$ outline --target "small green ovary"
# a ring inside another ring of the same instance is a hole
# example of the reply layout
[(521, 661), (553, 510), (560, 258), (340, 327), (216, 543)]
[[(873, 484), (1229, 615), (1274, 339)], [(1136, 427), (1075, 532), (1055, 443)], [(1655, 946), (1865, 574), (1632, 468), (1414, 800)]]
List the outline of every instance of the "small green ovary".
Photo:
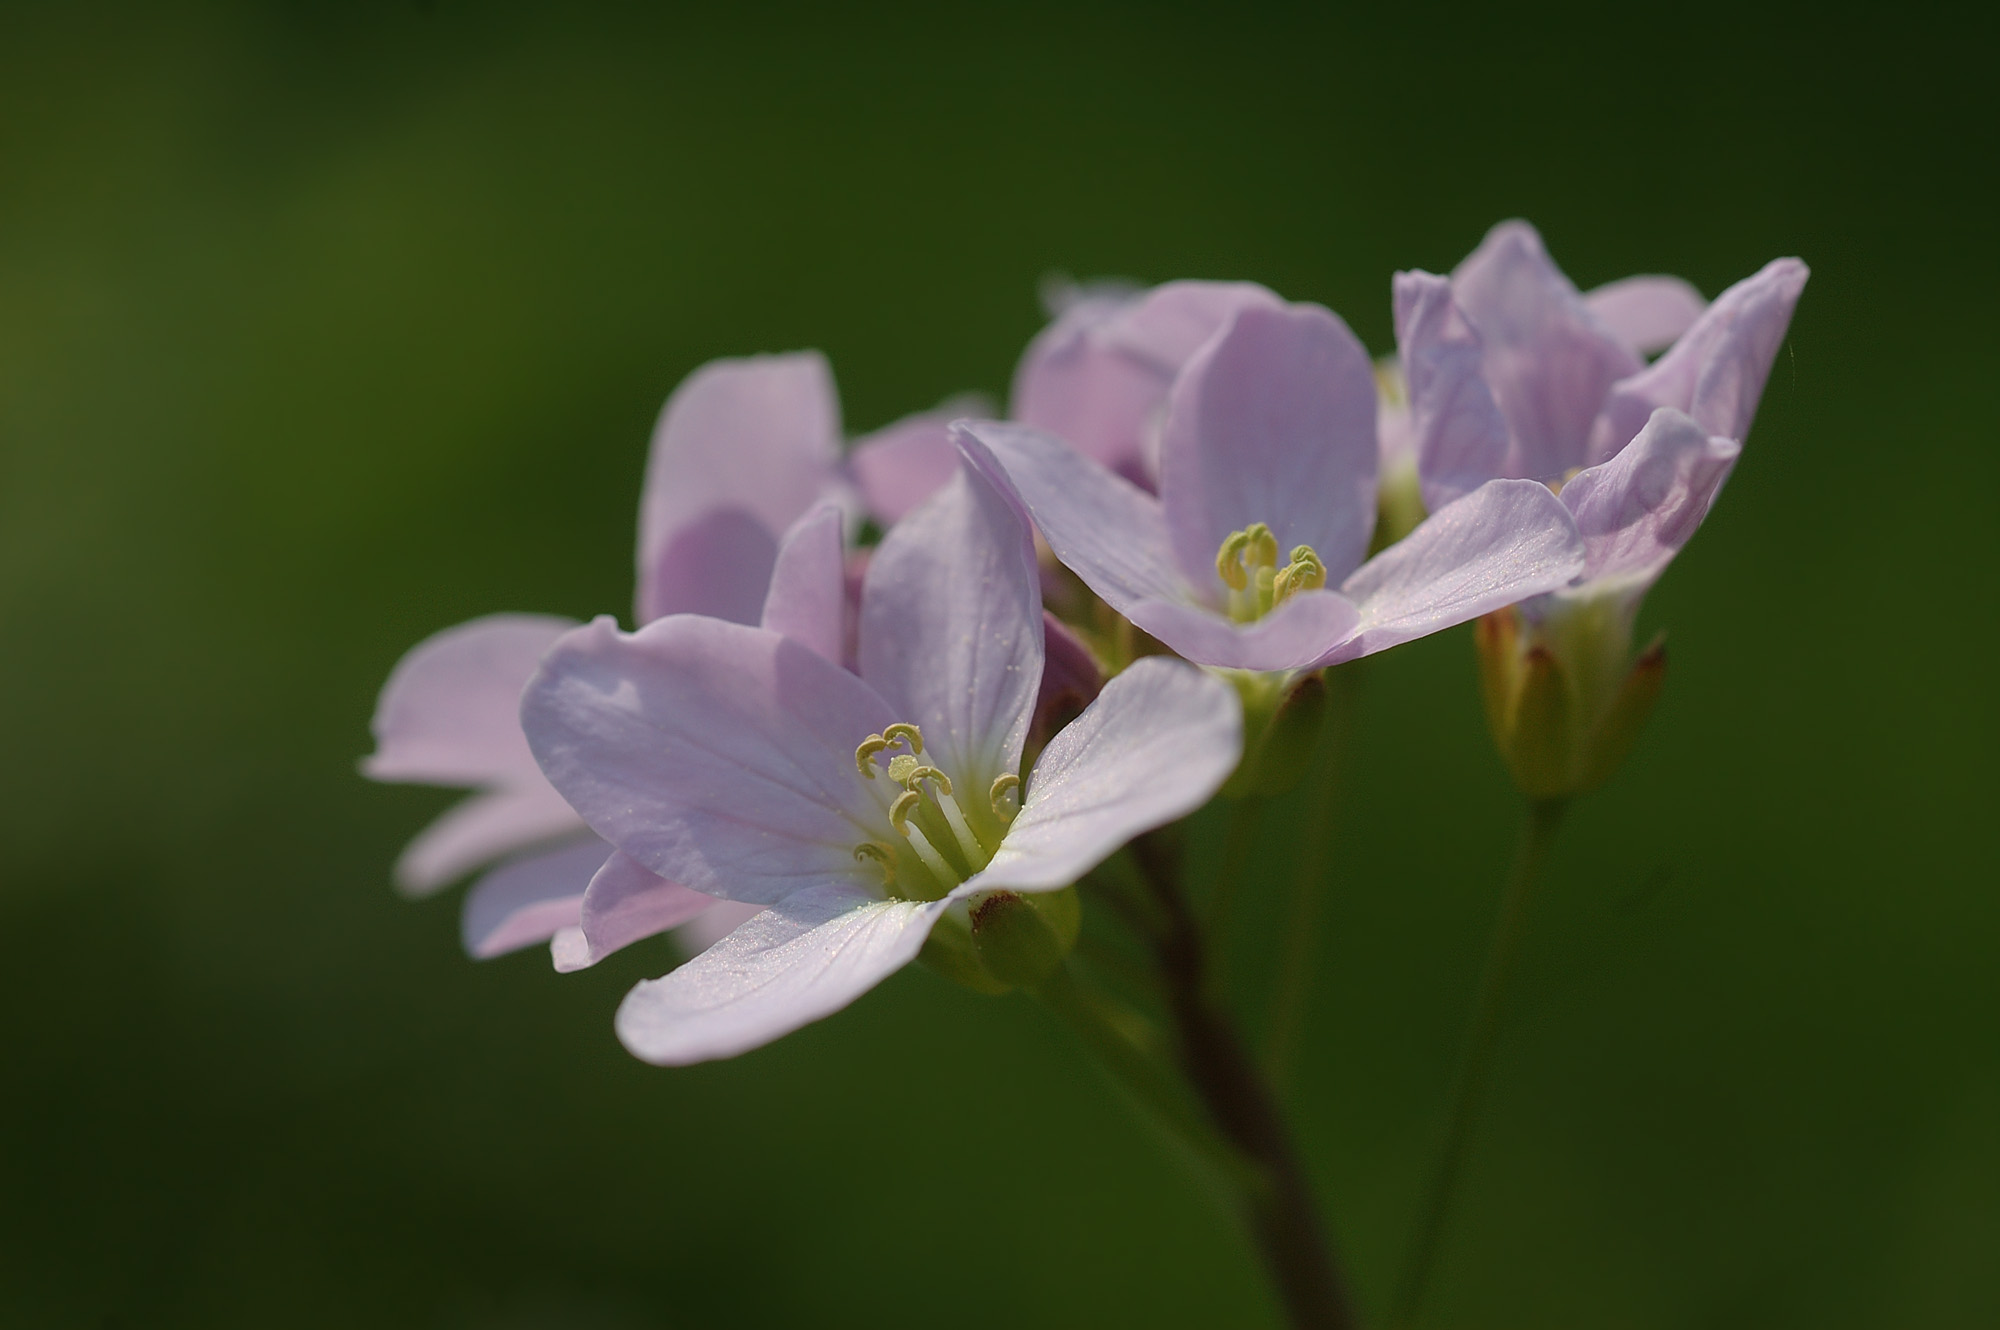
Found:
[(1303, 544), (1293, 547), (1288, 565), (1278, 568), (1278, 543), (1271, 529), (1264, 523), (1255, 523), (1226, 537), (1217, 552), (1216, 569), (1227, 590), (1227, 613), (1238, 622), (1256, 621), (1298, 592), (1323, 588), (1327, 577), (1325, 565), (1313, 548)]

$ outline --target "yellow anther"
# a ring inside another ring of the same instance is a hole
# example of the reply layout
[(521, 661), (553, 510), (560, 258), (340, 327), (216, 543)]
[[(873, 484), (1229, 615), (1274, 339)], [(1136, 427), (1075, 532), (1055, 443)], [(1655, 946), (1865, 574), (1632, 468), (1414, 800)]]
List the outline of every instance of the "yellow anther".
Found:
[(915, 789), (918, 782), (929, 779), (941, 795), (949, 797), (952, 793), (952, 785), (948, 777), (934, 766), (915, 766), (901, 779), (907, 788)]
[(1005, 821), (1011, 821), (1019, 812), (1019, 797), (1020, 777), (1008, 772), (995, 778), (989, 792), (990, 803), (994, 813)]
[(910, 778), (912, 774), (920, 769), (921, 765), (915, 757), (907, 754), (899, 754), (890, 760), (887, 769), (890, 780), (909, 788), (911, 783)]
[(920, 755), (923, 751), (923, 742), (920, 729), (915, 724), (897, 723), (887, 726), (882, 735), (889, 746), (893, 746), (900, 740), (906, 741), (911, 753)]
[(1216, 563), (1218, 575), (1231, 590), (1242, 591), (1249, 587), (1261, 568), (1275, 567), (1277, 552), (1276, 538), (1265, 523), (1253, 523), (1247, 528), (1232, 533), (1219, 548)]
[(908, 835), (907, 818), (922, 803), (922, 795), (915, 790), (906, 790), (891, 806), (890, 815), (893, 826), (900, 833)]
[(872, 780), (876, 773), (876, 767), (871, 759), (878, 753), (890, 746), (888, 742), (881, 734), (871, 734), (857, 748), (855, 758), (857, 769), (863, 777)]
[(1237, 530), (1224, 540), (1218, 552), (1216, 563), (1217, 572), (1225, 584), (1233, 590), (1243, 590), (1248, 583), (1241, 556), (1249, 538), (1247, 532)]
[(1267, 525), (1261, 522), (1252, 524), (1245, 533), (1248, 538), (1247, 561), (1253, 567), (1276, 566), (1278, 547), (1275, 536)]
[(886, 886), (893, 886), (895, 876), (893, 854), (888, 848), (877, 842), (870, 841), (856, 845), (852, 854), (856, 863), (873, 862), (881, 868)]
[(1316, 552), (1308, 545), (1299, 545), (1292, 550), (1290, 564), (1275, 575), (1273, 586), (1274, 603), (1281, 603), (1290, 596), (1300, 591), (1323, 588), (1326, 580), (1326, 569)]

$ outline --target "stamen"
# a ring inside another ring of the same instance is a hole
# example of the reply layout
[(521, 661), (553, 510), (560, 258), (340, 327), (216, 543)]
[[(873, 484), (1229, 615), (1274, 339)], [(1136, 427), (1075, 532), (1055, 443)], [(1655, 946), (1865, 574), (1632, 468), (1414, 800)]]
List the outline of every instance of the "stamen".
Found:
[(855, 758), (857, 769), (864, 778), (872, 780), (876, 773), (876, 767), (871, 759), (878, 753), (890, 746), (888, 742), (881, 734), (871, 734), (857, 748)]
[(921, 755), (924, 747), (920, 729), (916, 725), (907, 723), (897, 723), (887, 726), (882, 735), (891, 747), (899, 740), (906, 740), (911, 753)]
[(856, 863), (873, 862), (879, 865), (882, 871), (885, 887), (893, 888), (895, 877), (893, 853), (886, 847), (877, 842), (869, 841), (856, 845), (852, 853)]
[(911, 830), (907, 824), (908, 817), (922, 803), (922, 794), (913, 790), (906, 790), (903, 794), (897, 797), (890, 809), (890, 815), (893, 826), (900, 833), (908, 836)]
[(1247, 531), (1236, 531), (1224, 540), (1218, 552), (1216, 564), (1218, 574), (1230, 589), (1240, 591), (1248, 584), (1241, 556), (1249, 538)]
[(1281, 603), (1299, 591), (1323, 588), (1326, 580), (1326, 569), (1316, 552), (1309, 545), (1299, 545), (1292, 550), (1290, 564), (1275, 575), (1273, 586), (1273, 604)]
[(972, 831), (960, 807), (951, 795), (948, 786), (938, 791), (938, 804), (968, 860), (975, 868), (989, 856)]
[(1020, 804), (1019, 794), (1020, 780), (1016, 774), (1008, 773), (995, 778), (988, 794), (994, 813), (1004, 821), (1011, 822), (1018, 813)]
[[(913, 766), (899, 779), (908, 788), (915, 788), (917, 782), (927, 779), (931, 780), (940, 795), (948, 798), (952, 793), (952, 783), (939, 769), (929, 765), (916, 766), (911, 758)], [(891, 774), (894, 775), (895, 766), (892, 762)]]
[[(897, 828), (909, 841), (921, 860), (936, 877), (939, 883), (949, 886), (963, 880), (962, 875), (946, 862), (919, 827), (908, 822), (905, 814), (905, 820), (897, 821)], [(899, 798), (897, 808), (901, 809), (904, 799), (915, 799), (919, 797), (911, 793)]]

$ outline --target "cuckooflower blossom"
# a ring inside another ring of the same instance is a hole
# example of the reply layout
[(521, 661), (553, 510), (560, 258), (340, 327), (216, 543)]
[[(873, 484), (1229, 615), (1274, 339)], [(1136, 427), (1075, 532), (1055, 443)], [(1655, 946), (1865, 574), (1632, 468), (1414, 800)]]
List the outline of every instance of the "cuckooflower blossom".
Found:
[[(473, 787), (481, 792), (448, 813), (412, 843), (397, 864), (397, 881), (410, 894), (429, 894), (482, 864), (507, 859), (476, 882), (466, 901), (461, 927), (468, 952), (483, 958), (555, 937), (558, 968), (576, 968), (608, 953), (585, 943), (578, 926), (586, 888), (611, 853), (543, 779), (519, 731), (518, 697), (542, 652), (577, 623), (553, 616), (496, 614), (445, 630), (408, 652), (384, 688), (373, 726), (379, 748), (362, 769), (374, 779)], [(696, 611), (747, 624), (764, 618), (780, 539), (815, 502), (845, 496), (838, 403), (829, 369), (817, 352), (714, 361), (691, 374), (668, 399), (652, 441), (639, 520), (637, 612), (642, 622), (663, 614)], [(695, 942), (709, 941), (748, 915), (742, 907), (624, 872), (613, 876), (625, 905), (599, 938), (639, 936), (686, 922)], [(899, 422), (856, 444), (857, 457), (906, 452), (912, 435), (934, 438), (932, 449), (955, 461), (940, 412)], [(863, 485), (871, 497), (906, 506), (914, 480), (905, 474), (899, 491)], [(903, 467), (942, 482), (934, 465)]]
[(1241, 712), (1230, 688), (1175, 661), (1145, 660), (1112, 680), (1082, 714), (1048, 743), (1025, 781), (1019, 765), (1045, 662), (1036, 562), (1024, 516), (992, 478), (970, 465), (887, 535), (869, 566), (862, 595), (857, 675), (785, 633), (689, 615), (672, 616), (625, 635), (607, 618), (567, 635), (549, 652), (522, 699), (522, 725), (543, 770), (568, 802), (636, 868), (716, 896), (768, 908), (704, 953), (628, 994), (616, 1021), (621, 1040), (642, 1059), (668, 1065), (732, 1056), (837, 1010), (922, 952), (949, 973), (977, 972), (983, 919), (1009, 916), (1028, 896), (1061, 891), (1132, 836), (1199, 807), (1231, 772), (1241, 749)]
[(1016, 424), (965, 422), (958, 439), (971, 456), (990, 455), (1016, 488), (1055, 554), (1113, 609), (1188, 659), (1207, 666), (1269, 672), (1315, 668), (1381, 650), (1568, 582), (1582, 567), (1582, 546), (1569, 513), (1544, 485), (1498, 481), (1439, 511), (1403, 541), (1366, 560), (1376, 516), (1378, 451), (1375, 378), (1367, 354), (1345, 324), (1319, 305), (1273, 305), (1259, 299), (1242, 304), (1181, 368), (1168, 393), (1156, 498), (1046, 432)]

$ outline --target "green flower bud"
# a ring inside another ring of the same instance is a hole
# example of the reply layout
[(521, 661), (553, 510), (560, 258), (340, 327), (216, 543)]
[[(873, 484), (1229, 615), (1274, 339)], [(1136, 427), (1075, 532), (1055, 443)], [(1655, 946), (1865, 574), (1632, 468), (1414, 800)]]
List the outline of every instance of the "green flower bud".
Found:
[(997, 891), (974, 903), (970, 911), (972, 949), (986, 975), (1007, 987), (1033, 988), (1059, 967), (1075, 944), (1080, 930), (1080, 903), (1073, 887), (1058, 891), (1025, 893)]

